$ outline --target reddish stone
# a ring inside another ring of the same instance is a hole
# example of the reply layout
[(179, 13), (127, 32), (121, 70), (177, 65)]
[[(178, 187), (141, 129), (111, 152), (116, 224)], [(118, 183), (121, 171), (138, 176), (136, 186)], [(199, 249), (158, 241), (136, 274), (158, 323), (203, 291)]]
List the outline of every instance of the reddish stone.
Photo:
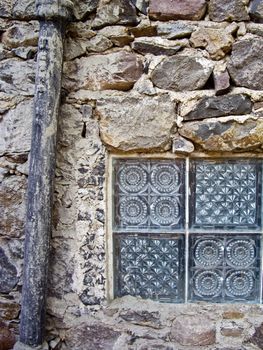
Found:
[(214, 84), (216, 95), (222, 95), (228, 92), (230, 88), (230, 78), (227, 70), (226, 70), (219, 72), (215, 71), (213, 72), (213, 76)]
[(16, 341), (16, 340), (14, 335), (4, 323), (0, 321), (0, 350), (8, 350), (12, 349)]
[(149, 14), (151, 18), (155, 19), (164, 20), (174, 19), (176, 20), (180, 19), (191, 20), (199, 20), (203, 18), (205, 14), (206, 10), (206, 0), (161, 0), (163, 1), (157, 0), (150, 0), (149, 10)]

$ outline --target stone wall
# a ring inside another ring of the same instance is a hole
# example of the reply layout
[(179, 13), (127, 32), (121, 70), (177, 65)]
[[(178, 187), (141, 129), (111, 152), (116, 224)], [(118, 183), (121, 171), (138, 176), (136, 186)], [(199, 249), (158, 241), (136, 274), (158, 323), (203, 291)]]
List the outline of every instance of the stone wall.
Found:
[[(107, 220), (106, 204), (109, 169), (109, 154), (161, 153), (165, 156), (170, 154), (231, 155), (235, 154), (262, 157), (263, 127), (262, 111), (263, 107), (263, 5), (262, 1), (220, 0), (161, 0), (103, 0), (79, 1), (75, 5), (75, 21), (68, 26), (65, 47), (65, 59), (58, 142), (55, 197), (49, 285), (47, 330), (50, 349), (72, 350), (97, 349), (133, 350), (174, 349), (263, 349), (263, 310), (261, 305), (213, 305), (208, 303), (171, 305), (137, 299), (129, 296), (108, 303), (108, 285)], [(32, 113), (32, 104), (38, 31), (38, 23), (34, 15), (34, 1), (7, 1), (0, 4), (0, 128), (2, 136), (0, 140), (0, 194), (1, 214), (0, 251), (0, 348), (9, 349), (18, 333), (23, 255), (23, 227)]]

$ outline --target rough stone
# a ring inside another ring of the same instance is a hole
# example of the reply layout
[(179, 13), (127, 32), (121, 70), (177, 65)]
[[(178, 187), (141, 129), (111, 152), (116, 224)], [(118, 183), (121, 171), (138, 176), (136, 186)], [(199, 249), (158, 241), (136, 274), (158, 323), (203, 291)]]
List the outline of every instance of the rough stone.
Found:
[(152, 150), (156, 149), (163, 150), (168, 150), (171, 146), (171, 133), (174, 129), (175, 123), (175, 104), (169, 99), (168, 94), (156, 97), (128, 97), (124, 96), (100, 101), (97, 104), (97, 112), (99, 117), (100, 131), (102, 141), (107, 145), (113, 148), (125, 151), (146, 150)]
[(83, 57), (72, 62), (65, 63), (64, 68), (64, 88), (71, 90), (83, 89), (96, 90), (110, 89), (123, 90), (129, 90), (143, 73), (143, 67), (141, 61), (135, 54), (123, 51), (109, 54), (101, 56), (95, 55), (88, 57)]
[(213, 71), (213, 77), (215, 92), (216, 95), (221, 95), (227, 93), (230, 89), (230, 77), (226, 68), (221, 69), (217, 69), (215, 66), (215, 69)]
[(154, 84), (155, 85), (160, 88), (178, 91), (189, 90), (196, 90), (201, 88), (205, 85), (211, 74), (213, 69), (213, 63), (207, 59), (203, 57), (198, 55), (194, 55), (190, 56), (181, 54), (183, 55), (176, 55), (169, 58), (163, 60), (154, 70), (151, 78)]
[(214, 97), (205, 97), (198, 101), (196, 105), (191, 104), (187, 106), (187, 102), (184, 106), (184, 110), (181, 109), (183, 117), (185, 121), (216, 117), (232, 115), (240, 115), (249, 114), (252, 110), (252, 103), (250, 99), (247, 95), (239, 94), (235, 95), (230, 95)]
[(256, 345), (257, 346), (261, 349), (263, 349), (263, 323), (258, 327), (256, 328), (254, 333), (252, 337), (250, 338), (249, 342), (251, 342), (251, 343)]
[(0, 292), (3, 293), (7, 293), (11, 291), (16, 285), (18, 281), (17, 272), (16, 268), (11, 262), (6, 255), (4, 250), (0, 247)]
[(178, 39), (182, 38), (189, 37), (195, 29), (196, 27), (193, 25), (191, 25), (182, 21), (178, 21), (174, 22), (159, 22), (157, 25), (157, 34), (163, 36), (168, 39)]
[(136, 51), (142, 54), (147, 54), (149, 53), (155, 55), (166, 55), (170, 56), (175, 54), (184, 47), (188, 46), (188, 40), (185, 39), (174, 41), (169, 40), (158, 37), (139, 37), (141, 38), (136, 38), (132, 44), (132, 48)]
[(11, 48), (16, 48), (20, 46), (37, 46), (38, 40), (39, 25), (37, 21), (32, 21), (28, 22), (16, 23), (6, 30), (2, 36), (2, 42), (6, 47)]
[(149, 4), (149, 0), (131, 0), (131, 1), (139, 11), (145, 15), (147, 15), (147, 11)]
[(65, 41), (64, 59), (67, 61), (72, 60), (78, 57), (83, 56), (86, 52), (86, 42), (83, 40), (73, 39), (69, 37), (67, 37)]
[(6, 59), (13, 57), (13, 53), (9, 50), (5, 49), (3, 44), (1, 42), (0, 45), (0, 61)]
[(5, 1), (1, 1), (0, 6), (0, 16), (4, 18), (8, 18), (11, 17), (12, 4), (12, 0), (7, 0)]
[(222, 316), (223, 316), (223, 319), (240, 319), (244, 318), (244, 313), (239, 311), (234, 310), (232, 311), (225, 311)]
[(150, 0), (149, 11), (149, 16), (154, 19), (165, 20), (173, 19), (176, 20), (180, 19), (187, 20), (198, 20), (202, 19), (205, 14), (206, 10), (206, 0), (165, 0), (161, 1), (157, 0)]
[(129, 32), (135, 37), (141, 37), (148, 36), (148, 37), (157, 35), (157, 32), (156, 25), (151, 23), (148, 19), (144, 19), (135, 27), (131, 27), (129, 28)]
[(86, 349), (93, 350), (114, 350), (114, 345), (118, 339), (121, 333), (106, 326), (102, 325), (92, 325), (82, 324), (77, 327), (71, 329), (66, 332), (65, 339), (65, 343), (68, 349), (75, 350), (88, 350)]
[(114, 0), (110, 1), (106, 0), (100, 0), (99, 4), (97, 8), (97, 13), (92, 25), (93, 28), (101, 28), (107, 25), (118, 24), (126, 25), (130, 24), (133, 25), (138, 23), (136, 12), (136, 8), (130, 0)]
[(16, 339), (14, 335), (9, 328), (4, 322), (0, 321), (0, 349), (3, 350), (8, 350), (12, 349), (15, 343)]
[(36, 18), (35, 7), (35, 0), (14, 0), (13, 2), (12, 13), (12, 17), (21, 20), (26, 20)]
[(232, 45), (234, 39), (232, 35), (225, 32), (220, 29), (206, 28), (198, 28), (191, 36), (190, 41), (194, 48), (205, 48), (210, 55), (212, 59), (219, 60), (225, 56), (225, 55), (231, 51)]
[(252, 39), (242, 40), (233, 44), (233, 47), (230, 61), (227, 67), (230, 75), (232, 79), (237, 86), (240, 86), (258, 90), (263, 89), (263, 66), (262, 57), (261, 53), (263, 49), (263, 39), (259, 38)]
[(135, 90), (142, 94), (143, 94), (147, 95), (152, 96), (157, 94), (156, 88), (154, 88), (153, 84), (146, 75), (143, 75), (135, 84), (133, 88)]
[(250, 4), (249, 11), (250, 16), (252, 19), (253, 20), (260, 23), (263, 23), (263, 4), (261, 0), (252, 0)]
[[(10, 302), (6, 301), (4, 302), (0, 301), (0, 318), (4, 320), (12, 320), (18, 318), (18, 317), (20, 310), (20, 305), (14, 302)], [(1, 346), (1, 341), (0, 344)]]
[(246, 4), (245, 1), (241, 0), (211, 0), (209, 4), (209, 16), (212, 21), (219, 21), (217, 22), (226, 21), (245, 21), (249, 20), (249, 16), (246, 8)]
[(107, 37), (97, 34), (99, 35), (97, 35), (89, 40), (86, 45), (86, 48), (88, 52), (103, 52), (107, 50), (113, 46), (113, 43)]
[(100, 0), (79, 0), (74, 2), (74, 12), (75, 18), (78, 20), (82, 20), (84, 17), (85, 19), (87, 15), (95, 11), (98, 5), (99, 1)]
[(130, 309), (128, 310), (124, 310), (120, 311), (119, 316), (119, 317), (127, 322), (129, 322), (137, 325), (150, 327), (155, 328), (160, 328), (161, 326), (160, 317), (160, 313), (158, 312), (148, 312), (147, 310), (135, 311)]
[(179, 135), (175, 135), (177, 136), (173, 138), (173, 142), (172, 151), (174, 153), (178, 153), (189, 154), (193, 152), (195, 148), (194, 147), (193, 143)]
[(34, 95), (35, 69), (35, 63), (33, 60), (23, 61), (17, 58), (12, 58), (0, 62), (0, 91), (2, 91), (11, 94), (27, 95), (32, 96)]
[(220, 329), (221, 334), (226, 337), (241, 337), (244, 331), (244, 328), (240, 326), (234, 322), (229, 322), (223, 324)]
[(262, 24), (256, 23), (247, 23), (246, 25), (246, 29), (248, 33), (254, 34), (259, 36), (263, 36), (263, 28)]
[(106, 27), (100, 30), (99, 33), (100, 34), (110, 39), (113, 44), (119, 47), (121, 47), (127, 45), (131, 42), (133, 41), (133, 36), (131, 36), (126, 28), (122, 26), (116, 26), (118, 25), (114, 26)]
[(172, 325), (171, 330), (171, 338), (176, 341), (182, 345), (189, 346), (202, 346), (211, 345), (215, 343), (216, 337), (216, 331), (214, 322), (204, 316), (199, 315), (189, 316), (184, 316), (184, 315), (176, 318)]
[(260, 148), (263, 142), (263, 120), (261, 119), (255, 120), (253, 117), (246, 116), (242, 117), (223, 117), (216, 119), (208, 119), (203, 121), (187, 122), (178, 130), (181, 135), (186, 137), (205, 150), (210, 151), (226, 152), (235, 151), (246, 151)]
[(31, 129), (33, 108), (33, 104), (32, 100), (27, 100), (18, 104), (18, 105), (15, 109), (11, 109), (6, 113), (5, 113), (0, 121), (0, 132), (1, 136), (0, 141), (0, 155), (9, 154), (24, 154), (29, 152), (31, 144)]
[(18, 238), (23, 235), (25, 212), (25, 199), (26, 181), (24, 177), (18, 176), (6, 176), (3, 180), (0, 186), (0, 202), (1, 216), (0, 229), (1, 235), (4, 235), (10, 238)]
[(34, 58), (34, 57), (37, 52), (37, 47), (20, 47), (12, 49), (12, 53), (16, 56), (25, 60), (31, 59)]

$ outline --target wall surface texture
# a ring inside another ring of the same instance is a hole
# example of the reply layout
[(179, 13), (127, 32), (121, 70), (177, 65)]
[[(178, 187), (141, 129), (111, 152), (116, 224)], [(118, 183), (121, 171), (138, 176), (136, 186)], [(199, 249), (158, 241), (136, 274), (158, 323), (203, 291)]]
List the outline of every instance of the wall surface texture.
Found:
[[(263, 349), (263, 306), (255, 304), (163, 304), (128, 296), (108, 302), (109, 275), (107, 271), (110, 259), (107, 252), (107, 227), (108, 217), (106, 206), (109, 171), (109, 154), (162, 154), (166, 156), (199, 154), (212, 156), (233, 155), (262, 157), (263, 148), (263, 2), (259, 0), (148, 0), (78, 0), (75, 4), (74, 21), (68, 25), (65, 44), (63, 81), (58, 141), (54, 212), (48, 290), (47, 321), (47, 337), (50, 349), (73, 350), (166, 350), (185, 349), (242, 350)], [(34, 13), (34, 0), (7, 0), (0, 3), (0, 270), (0, 350), (10, 349), (18, 335), (23, 263), (23, 235), (34, 86), (39, 25)]]

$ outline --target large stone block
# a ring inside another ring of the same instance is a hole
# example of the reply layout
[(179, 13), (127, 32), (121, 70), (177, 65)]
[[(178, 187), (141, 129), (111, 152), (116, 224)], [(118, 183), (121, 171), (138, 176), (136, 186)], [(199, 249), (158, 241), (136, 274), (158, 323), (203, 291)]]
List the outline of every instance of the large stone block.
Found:
[(205, 97), (200, 100), (194, 105), (192, 101), (190, 104), (185, 104), (182, 110), (184, 113), (183, 117), (185, 121), (191, 120), (204, 119), (214, 117), (226, 116), (231, 115), (240, 115), (249, 114), (252, 110), (252, 103), (250, 99), (247, 95), (241, 94), (232, 95), (213, 97)]
[(0, 121), (0, 132), (1, 136), (0, 141), (0, 155), (8, 154), (9, 155), (27, 154), (29, 152), (31, 144), (31, 129), (33, 110), (33, 100), (26, 100), (18, 104), (16, 108), (12, 109), (5, 113)]
[(263, 43), (263, 39), (259, 38), (250, 39), (239, 41), (233, 44), (233, 47), (230, 61), (227, 68), (232, 79), (237, 86), (247, 87), (247, 88), (259, 90), (263, 89), (263, 63), (262, 59)]
[(250, 17), (255, 21), (261, 23), (263, 22), (263, 2), (260, 0), (252, 0), (250, 4), (250, 10), (249, 8)]
[(179, 40), (171, 40), (165, 39), (158, 37), (139, 37), (141, 38), (136, 38), (132, 44), (132, 48), (136, 51), (142, 54), (146, 54), (150, 53), (154, 55), (165, 55), (170, 56), (175, 54), (181, 49), (189, 45), (187, 39)]
[(68, 349), (75, 350), (114, 350), (114, 345), (119, 337), (121, 333), (104, 325), (98, 324), (89, 325), (87, 324), (82, 324), (77, 327), (69, 329), (66, 333), (65, 339), (65, 343)]
[(155, 0), (150, 0), (149, 13), (150, 17), (154, 19), (166, 20), (173, 19), (178, 20), (176, 19), (193, 20), (198, 20), (202, 19), (205, 14), (206, 10), (206, 0), (161, 0), (163, 1)]
[(12, 59), (7, 59), (0, 62), (0, 91), (10, 94), (17, 94), (27, 96), (34, 96), (35, 76), (35, 69), (36, 65), (33, 60), (24, 61), (20, 59), (14, 58), (10, 58)]
[(138, 23), (136, 9), (132, 1), (128, 0), (112, 0), (110, 1), (106, 0), (100, 0), (97, 10), (96, 16), (92, 24), (93, 28), (99, 28), (103, 27), (107, 25), (116, 24), (128, 25), (129, 24), (133, 25)]
[(182, 345), (187, 346), (205, 346), (214, 344), (216, 339), (216, 330), (214, 322), (210, 319), (204, 316), (197, 315), (189, 316), (184, 315), (176, 318), (172, 326), (171, 331), (171, 338), (176, 341)]
[(196, 90), (201, 88), (205, 85), (211, 74), (214, 66), (212, 62), (198, 54), (186, 55), (182, 53), (165, 59), (159, 64), (157, 66), (152, 73), (152, 82), (158, 87), (164, 89), (179, 91), (190, 90)]
[(69, 62), (64, 65), (64, 87), (69, 90), (76, 90), (80, 89), (97, 90), (109, 89), (124, 90), (128, 90), (132, 88), (135, 82), (139, 79), (143, 72), (143, 67), (141, 59), (136, 55), (129, 52), (124, 51), (107, 54), (108, 55), (95, 55), (88, 57), (83, 57), (72, 62)]
[(9, 28), (4, 33), (2, 37), (2, 42), (6, 47), (10, 48), (14, 48), (22, 46), (37, 46), (38, 39), (39, 25), (37, 21), (29, 21), (31, 22), (26, 22), (16, 23)]
[(4, 179), (0, 185), (0, 208), (1, 214), (0, 229), (1, 235), (5, 236), (9, 238), (18, 238), (23, 235), (25, 215), (25, 193), (27, 184), (26, 179), (20, 176), (9, 176)]
[(220, 22), (223, 21), (245, 21), (249, 20), (248, 12), (246, 6), (246, 2), (242, 0), (211, 0), (209, 4), (209, 16), (211, 20)]
[(221, 117), (217, 119), (209, 119), (201, 121), (189, 122), (185, 123), (182, 128), (179, 129), (179, 133), (192, 141), (201, 148), (208, 151), (246, 151), (261, 148), (263, 141), (263, 120), (261, 119), (256, 120), (252, 117), (243, 116), (245, 117)]
[(171, 146), (171, 134), (175, 128), (175, 105), (166, 94), (158, 97), (130, 97), (126, 96), (111, 98), (99, 101), (97, 104), (97, 113), (99, 118), (100, 130), (100, 134), (103, 142), (110, 147), (124, 151), (168, 150)]

